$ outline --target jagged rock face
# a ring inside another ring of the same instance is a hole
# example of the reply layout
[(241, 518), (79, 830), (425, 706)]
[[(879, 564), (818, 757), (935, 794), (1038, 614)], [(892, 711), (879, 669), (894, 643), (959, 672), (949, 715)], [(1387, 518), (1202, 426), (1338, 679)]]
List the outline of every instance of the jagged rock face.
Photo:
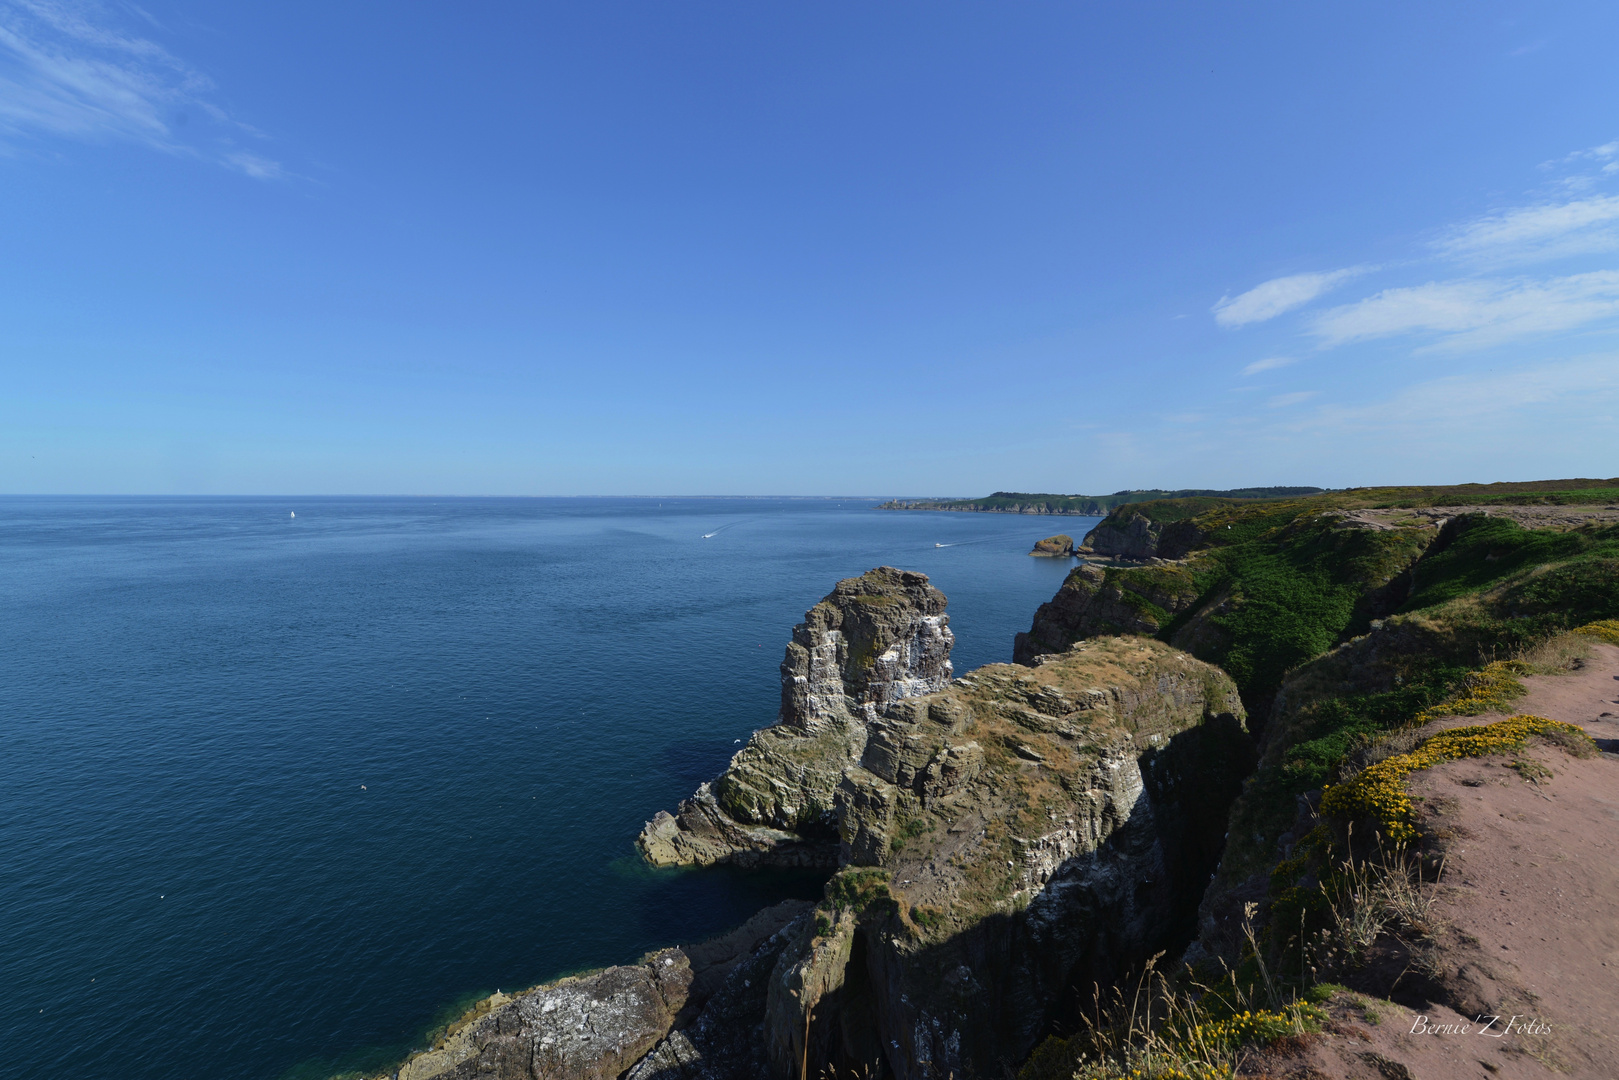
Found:
[(1141, 513), (1111, 514), (1090, 531), (1084, 539), (1084, 544), (1098, 554), (1122, 558), (1143, 560), (1157, 556), (1157, 545), (1161, 529)]
[[(847, 1059), (845, 1029), (862, 1027), (859, 1005), (849, 1001), (846, 984), (853, 973), (857, 987), (866, 983), (858, 966), (851, 965), (859, 925), (855, 914), (845, 911), (833, 918), (828, 926), (818, 927), (807, 920), (779, 957), (768, 982), (765, 1033), (765, 1047), (774, 1077), (797, 1077), (809, 1065), (811, 1075), (821, 1075), (815, 1064)], [(821, 1024), (805, 1023), (805, 1004), (820, 1016)], [(872, 1044), (874, 1031), (858, 1041)], [(866, 1046), (867, 1053), (875, 1056), (875, 1045)]]
[[(1157, 950), (1190, 939), (1202, 886), (1218, 861), (1227, 811), (1251, 762), (1237, 689), (1222, 672), (1152, 639), (1113, 637), (1081, 642), (1065, 653), (1033, 657), (1032, 666), (990, 665), (951, 683), (942, 598), (919, 576), (884, 569), (844, 583), (798, 627), (784, 663), (782, 719), (755, 736), (720, 778), (642, 832), (641, 848), (653, 862), (787, 862), (838, 867), (822, 909), (790, 934), (769, 976), (761, 1041), (770, 1075), (891, 1073), (904, 1079), (997, 1074), (1021, 1060), (1051, 1025), (1079, 1004), (1066, 995), (1076, 984), (1110, 980)], [(671, 1035), (660, 1048), (659, 1068), (686, 1069), (698, 1049)]]
[[(848, 769), (835, 796), (844, 869), (834, 879), (820, 917), (820, 928), (783, 952), (770, 985), (769, 1046), (776, 1077), (796, 1075), (807, 1050), (810, 1075), (835, 1066), (840, 1073), (889, 1072), (905, 1080), (998, 1074), (1017, 1064), (1075, 1001), (1064, 996), (1075, 986), (1108, 981), (1159, 949), (1184, 943), (1194, 932), (1197, 898), (1220, 856), (1226, 812), (1251, 762), (1237, 689), (1224, 674), (1153, 640), (1110, 637), (1040, 660), (1035, 668), (990, 664), (937, 693), (896, 703), (875, 723), (860, 763)], [(852, 901), (853, 882), (866, 882), (868, 900)]]
[(1159, 566), (1110, 571), (1087, 563), (1072, 570), (1052, 600), (1039, 606), (1029, 631), (1017, 634), (1014, 641), (1013, 662), (1028, 664), (1041, 655), (1060, 653), (1081, 639), (1114, 634), (1156, 635), (1169, 619), (1194, 605), (1199, 592), (1189, 573), (1177, 566)]
[(1204, 536), (1190, 520), (1167, 523), (1157, 522), (1127, 506), (1114, 510), (1087, 534), (1081, 544), (1097, 554), (1127, 560), (1143, 561), (1154, 558), (1174, 559), (1181, 558), (1200, 544)]
[(945, 611), (947, 599), (921, 574), (883, 567), (841, 582), (795, 628), (781, 667), (782, 703), (777, 724), (757, 732), (719, 778), (703, 786), (672, 815), (662, 811), (643, 829), (637, 845), (654, 865), (711, 864), (833, 866), (837, 860), (833, 797), (847, 769), (861, 759), (870, 726), (894, 702), (939, 690), (950, 681), (952, 636)]
[(946, 599), (923, 575), (882, 566), (857, 578), (841, 580), (830, 594), (806, 613), (805, 622), (796, 627), (782, 664), (782, 703), (780, 721), (811, 734), (855, 720), (862, 723), (891, 701), (940, 689), (950, 680), (949, 653), (954, 641), (945, 617)]
[(782, 954), (810, 931), (811, 916), (801, 915), (754, 948), (743, 960), (727, 971), (724, 980), (692, 1023), (675, 1029), (625, 1075), (624, 1080), (758, 1080), (769, 1075), (767, 1007), (772, 976)]

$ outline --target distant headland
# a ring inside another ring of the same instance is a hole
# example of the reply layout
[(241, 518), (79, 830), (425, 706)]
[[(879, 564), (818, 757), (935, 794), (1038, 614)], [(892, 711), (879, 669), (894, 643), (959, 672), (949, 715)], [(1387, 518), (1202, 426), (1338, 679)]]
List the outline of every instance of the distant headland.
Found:
[(1258, 487), (1223, 490), (1195, 489), (1168, 490), (1158, 489), (1137, 489), (1120, 491), (1109, 495), (1068, 495), (998, 491), (986, 497), (969, 499), (891, 500), (880, 505), (879, 509), (902, 510), (929, 510), (1086, 516), (1104, 516), (1120, 505), (1166, 499), (1205, 497), (1232, 499), (1263, 499), (1286, 498), (1318, 494), (1328, 490), (1318, 487), (1297, 486), (1293, 487)]

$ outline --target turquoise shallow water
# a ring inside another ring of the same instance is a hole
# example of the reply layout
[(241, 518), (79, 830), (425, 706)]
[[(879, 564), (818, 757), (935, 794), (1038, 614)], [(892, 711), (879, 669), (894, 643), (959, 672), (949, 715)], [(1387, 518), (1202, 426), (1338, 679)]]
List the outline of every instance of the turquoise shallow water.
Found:
[(650, 873), (630, 843), (643, 821), (718, 771), (748, 732), (772, 721), (779, 699), (778, 665), (792, 624), (839, 579), (885, 563), (926, 572), (950, 598), (957, 673), (1010, 656), (1012, 635), (1056, 589), (1069, 563), (1026, 557), (1034, 540), (1060, 527), (1078, 537), (1092, 520), (874, 511), (872, 501), (760, 499), (90, 499), (0, 498), (0, 911), (0, 1057), (8, 1077), (292, 1079), (387, 1063), (460, 1002), (721, 931), (777, 898), (818, 893), (813, 877), (728, 871)]

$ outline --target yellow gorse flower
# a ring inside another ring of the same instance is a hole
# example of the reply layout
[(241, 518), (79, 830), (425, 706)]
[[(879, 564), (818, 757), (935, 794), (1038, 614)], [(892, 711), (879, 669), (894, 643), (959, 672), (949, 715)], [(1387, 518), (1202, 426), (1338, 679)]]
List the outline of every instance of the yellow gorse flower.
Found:
[(1352, 819), (1372, 819), (1390, 840), (1406, 843), (1416, 838), (1414, 806), (1403, 785), (1408, 774), (1432, 767), (1444, 761), (1485, 756), (1520, 749), (1530, 736), (1562, 732), (1584, 739), (1586, 734), (1577, 726), (1534, 715), (1520, 714), (1492, 724), (1457, 728), (1431, 736), (1408, 753), (1393, 756), (1371, 765), (1347, 783), (1326, 787), (1320, 806), (1324, 813)]
[(1460, 691), (1448, 699), (1421, 711), (1410, 722), (1410, 726), (1420, 726), (1438, 717), (1449, 715), (1471, 715), (1503, 707), (1511, 700), (1523, 694), (1525, 689), (1516, 677), (1529, 674), (1531, 670), (1527, 664), (1510, 660), (1492, 662), (1479, 671), (1471, 673), (1464, 678)]
[(1578, 628), (1573, 632), (1598, 638), (1610, 644), (1619, 645), (1619, 619), (1608, 619), (1590, 623)]

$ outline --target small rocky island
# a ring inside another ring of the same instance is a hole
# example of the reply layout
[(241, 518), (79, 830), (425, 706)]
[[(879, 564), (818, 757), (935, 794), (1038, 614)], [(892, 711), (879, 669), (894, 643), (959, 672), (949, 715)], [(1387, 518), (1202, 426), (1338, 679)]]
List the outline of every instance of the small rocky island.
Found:
[(1029, 555), (1037, 556), (1068, 558), (1075, 554), (1075, 545), (1072, 537), (1066, 534), (1059, 534), (1037, 541)]

